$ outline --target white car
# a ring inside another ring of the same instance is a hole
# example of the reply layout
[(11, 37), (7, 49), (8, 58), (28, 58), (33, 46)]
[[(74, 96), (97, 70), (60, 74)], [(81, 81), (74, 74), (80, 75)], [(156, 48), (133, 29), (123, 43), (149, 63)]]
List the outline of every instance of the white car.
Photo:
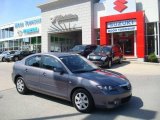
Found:
[(10, 54), (12, 54), (16, 51), (4, 51), (4, 53), (3, 51), (1, 55), (0, 53), (0, 61), (5, 62), (5, 57)]

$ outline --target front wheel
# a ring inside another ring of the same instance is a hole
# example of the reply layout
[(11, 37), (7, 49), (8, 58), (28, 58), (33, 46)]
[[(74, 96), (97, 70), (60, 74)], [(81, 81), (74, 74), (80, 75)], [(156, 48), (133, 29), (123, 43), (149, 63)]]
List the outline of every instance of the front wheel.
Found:
[(18, 56), (17, 58), (16, 56), (14, 59), (15, 62), (19, 60)]
[(108, 68), (111, 68), (112, 64), (112, 60), (109, 60), (108, 63)]
[(22, 77), (18, 77), (16, 81), (16, 87), (17, 91), (21, 94), (25, 94), (29, 91), (28, 90), (26, 86)]
[(119, 59), (119, 62), (117, 63), (121, 64), (123, 59), (121, 56)]
[(87, 91), (83, 89), (79, 89), (75, 91), (72, 96), (72, 100), (73, 104), (78, 111), (85, 113), (91, 112), (93, 110), (94, 104), (92, 96)]

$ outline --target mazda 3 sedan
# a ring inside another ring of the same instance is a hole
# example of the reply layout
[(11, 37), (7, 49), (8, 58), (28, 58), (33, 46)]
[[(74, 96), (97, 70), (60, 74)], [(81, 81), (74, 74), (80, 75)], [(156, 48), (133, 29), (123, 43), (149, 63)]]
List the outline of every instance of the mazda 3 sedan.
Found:
[(22, 60), (15, 63), (13, 67), (12, 79), (16, 86), (17, 90), (20, 94), (26, 94), (30, 90), (38, 92), (56, 97), (64, 99), (72, 102), (76, 109), (81, 112), (91, 112), (94, 107), (109, 108), (113, 108), (118, 106), (129, 101), (132, 95), (131, 89), (131, 85), (128, 79), (124, 76), (122, 74), (106, 70), (102, 70), (92, 63), (85, 58), (77, 54), (61, 53), (37, 53), (39, 54), (34, 54), (27, 57)]

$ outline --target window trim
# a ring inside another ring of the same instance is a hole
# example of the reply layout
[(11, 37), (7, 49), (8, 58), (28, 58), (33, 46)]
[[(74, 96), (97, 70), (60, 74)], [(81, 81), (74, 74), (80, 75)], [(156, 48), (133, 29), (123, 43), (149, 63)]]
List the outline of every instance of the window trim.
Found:
[(65, 67), (59, 59), (54, 56), (47, 55), (43, 55), (42, 57), (41, 55), (41, 69), (52, 71), (54, 72), (54, 70), (52, 70), (44, 68), (42, 64), (43, 64), (44, 57), (47, 57), (45, 56), (50, 57), (57, 60), (62, 66), (64, 70), (64, 73), (67, 74), (68, 74), (68, 72)]
[[(25, 61), (25, 65), (31, 67), (37, 68), (41, 68), (42, 64), (41, 66), (42, 62), (42, 55), (36, 55), (32, 56), (26, 59)], [(33, 58), (39, 56), (41, 59), (39, 63), (40, 64), (39, 67), (32, 66), (28, 65), (28, 61)]]

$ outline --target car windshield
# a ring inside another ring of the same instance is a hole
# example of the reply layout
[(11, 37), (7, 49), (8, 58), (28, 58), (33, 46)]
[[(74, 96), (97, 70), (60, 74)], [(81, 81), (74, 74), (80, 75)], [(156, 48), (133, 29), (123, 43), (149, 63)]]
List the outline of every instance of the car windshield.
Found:
[(71, 49), (74, 51), (81, 51), (85, 50), (86, 46), (82, 45), (77, 45)]
[(10, 51), (10, 54), (15, 54), (16, 51)]
[(98, 53), (101, 52), (102, 48), (101, 46), (97, 46), (97, 47), (94, 52)]
[(111, 48), (109, 47), (103, 47), (102, 50), (102, 52), (106, 53), (111, 51)]
[(16, 51), (15, 54), (20, 54), (21, 51)]
[(71, 56), (66, 56), (60, 57), (61, 60), (72, 73), (80, 73), (93, 71), (99, 69), (98, 67), (91, 62), (84, 58), (78, 55), (69, 55)]
[(111, 48), (106, 46), (98, 46), (94, 52), (99, 53), (103, 52), (104, 53), (112, 51), (111, 50)]

